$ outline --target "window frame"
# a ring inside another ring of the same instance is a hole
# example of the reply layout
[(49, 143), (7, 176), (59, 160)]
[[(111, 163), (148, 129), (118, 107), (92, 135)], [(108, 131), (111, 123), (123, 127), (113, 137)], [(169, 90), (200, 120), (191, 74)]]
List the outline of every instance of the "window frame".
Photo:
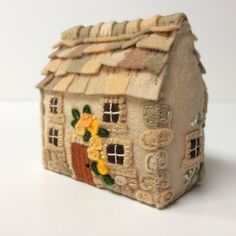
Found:
[[(62, 152), (64, 151), (64, 129), (63, 125), (61, 125), (49, 122), (45, 130), (45, 147), (50, 150)], [(50, 137), (51, 135), (50, 130), (53, 130), (51, 129), (58, 130), (58, 137), (57, 146), (50, 142)]]
[(59, 113), (58, 112), (58, 97), (54, 96), (50, 99), (50, 106), (49, 104), (50, 108), (50, 113), (55, 114)]
[[(113, 123), (118, 123), (120, 116), (120, 110), (119, 105), (118, 103), (110, 102), (105, 102), (103, 108), (103, 120), (104, 122)], [(109, 121), (105, 120), (104, 121), (104, 116), (107, 115), (109, 116)], [(113, 109), (115, 106), (116, 105), (118, 109), (116, 110), (118, 111), (113, 111)], [(109, 109), (107, 110), (105, 109), (106, 103), (109, 107)], [(113, 115), (118, 115), (118, 118), (116, 119), (114, 119), (115, 116)]]
[[(120, 144), (108, 144), (107, 147), (107, 161), (112, 164), (121, 165), (125, 164), (124, 163), (125, 153), (125, 149), (124, 145)], [(120, 146), (121, 146), (123, 150), (122, 149), (122, 153), (118, 153), (117, 151), (117, 147)], [(108, 152), (109, 145), (110, 146), (114, 147), (113, 148), (113, 152)], [(114, 157), (114, 162), (112, 162), (109, 160), (111, 156)], [(122, 159), (121, 163), (119, 163), (118, 158), (122, 158)]]
[(55, 128), (50, 128), (49, 131), (49, 135), (48, 137), (49, 143), (57, 147), (58, 147), (58, 143), (59, 139), (58, 134), (59, 136), (59, 130)]
[[(132, 158), (132, 141), (128, 140), (121, 139), (117, 138), (108, 138), (106, 141), (106, 142), (103, 147), (103, 151), (105, 155), (105, 159), (109, 167), (110, 166), (111, 168), (118, 167), (123, 168), (131, 167), (133, 161)], [(123, 164), (120, 164), (115, 161), (115, 163), (110, 162), (108, 159), (108, 152), (107, 147), (110, 145), (117, 145), (116, 147), (119, 145), (123, 146), (123, 150), (124, 154), (116, 155), (117, 156), (123, 156)]]
[[(121, 96), (116, 96), (112, 97), (104, 97), (101, 99), (102, 107), (102, 120), (104, 123), (113, 124), (125, 123), (126, 121), (126, 101), (125, 97)], [(115, 113), (115, 115), (119, 115), (117, 122), (113, 122), (111, 118), (110, 121), (106, 121), (103, 119), (104, 115), (104, 106), (105, 104), (109, 104), (110, 106), (110, 111), (106, 111), (106, 114), (111, 114), (111, 115)], [(112, 105), (114, 104), (118, 106), (118, 111), (112, 112)]]
[[(46, 101), (47, 105), (47, 109), (49, 116), (53, 116), (53, 117), (61, 115), (63, 112), (63, 96), (60, 94), (54, 93), (49, 95)], [(51, 111), (52, 105), (54, 109), (56, 106), (56, 112)], [(57, 100), (57, 104), (52, 104), (52, 100), (54, 99), (54, 101)]]
[[(193, 167), (197, 165), (199, 165), (199, 163), (203, 161), (204, 142), (203, 135), (200, 129), (198, 129), (188, 133), (185, 137), (185, 148), (184, 157), (182, 163), (181, 162), (182, 169), (186, 170)], [(199, 149), (199, 152), (197, 156), (191, 157), (191, 152), (194, 151), (195, 151), (196, 153), (197, 149)], [(199, 140), (199, 143), (193, 146), (192, 148), (191, 141), (193, 140)]]
[[(197, 158), (200, 154), (200, 150), (201, 146), (200, 139), (198, 136), (197, 138), (193, 138), (189, 140), (190, 142), (190, 151), (189, 149), (190, 153), (188, 154), (190, 154), (190, 158), (192, 159)], [(191, 155), (194, 154), (193, 156)], [(194, 141), (194, 145), (193, 143)]]
[[(111, 132), (120, 133), (126, 133), (128, 130), (127, 123), (126, 101), (126, 100), (125, 96), (104, 96), (106, 97), (102, 97), (100, 101), (101, 105), (100, 119), (101, 119), (102, 126), (107, 129)], [(119, 117), (117, 122), (108, 122), (104, 121), (104, 104), (107, 103), (111, 103), (118, 104), (119, 108)]]

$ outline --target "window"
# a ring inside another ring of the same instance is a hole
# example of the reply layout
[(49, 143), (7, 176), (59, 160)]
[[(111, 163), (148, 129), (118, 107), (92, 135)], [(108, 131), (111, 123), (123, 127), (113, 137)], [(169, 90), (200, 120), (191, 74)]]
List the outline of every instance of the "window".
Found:
[(114, 132), (114, 130), (118, 130), (124, 128), (125, 128), (126, 116), (126, 108), (125, 97), (121, 96), (115, 96), (113, 97), (106, 97), (102, 98), (102, 116), (101, 118), (104, 124), (104, 125), (108, 125), (105, 127), (112, 129)]
[(110, 103), (106, 102), (105, 104), (104, 102), (103, 111), (103, 121), (108, 122), (110, 122), (117, 123), (119, 119), (119, 104), (117, 103)]
[(57, 97), (53, 97), (52, 99), (51, 97), (50, 104), (50, 112), (56, 114), (58, 113), (58, 98)]
[(204, 144), (204, 138), (200, 128), (185, 135), (185, 153), (181, 166), (181, 168), (185, 171), (200, 165), (200, 164), (203, 160), (204, 156), (201, 154), (203, 154)]
[(49, 131), (49, 143), (55, 145), (53, 146), (58, 146), (58, 130), (54, 128), (51, 128)]
[(190, 140), (190, 158), (192, 159), (200, 155), (200, 138), (198, 137), (199, 138), (194, 138)]
[(132, 145), (132, 141), (127, 139), (112, 138), (108, 138), (106, 141), (106, 143), (104, 145), (104, 149), (103, 149), (106, 159), (107, 163), (110, 168), (128, 168), (132, 166), (132, 158), (133, 152)]
[(113, 163), (111, 164), (116, 164), (123, 165), (124, 161), (124, 146), (119, 144), (109, 144), (107, 147), (107, 156), (108, 162)]

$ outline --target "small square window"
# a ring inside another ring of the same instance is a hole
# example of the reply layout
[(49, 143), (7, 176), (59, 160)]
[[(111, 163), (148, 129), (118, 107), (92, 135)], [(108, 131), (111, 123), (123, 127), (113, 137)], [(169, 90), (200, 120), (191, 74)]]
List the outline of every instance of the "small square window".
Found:
[(191, 159), (195, 158), (200, 155), (200, 138), (194, 138), (190, 140), (190, 157)]
[(52, 99), (51, 97), (50, 104), (50, 112), (56, 114), (58, 113), (58, 98), (57, 97), (53, 97)]
[(55, 145), (53, 146), (58, 146), (58, 130), (54, 128), (51, 128), (49, 131), (49, 143)]
[(185, 135), (185, 153), (184, 158), (181, 165), (183, 166), (181, 168), (185, 170), (188, 170), (198, 165), (202, 162), (204, 157), (203, 156), (204, 144), (203, 135), (200, 129), (197, 129)]
[(104, 103), (103, 110), (103, 121), (108, 122), (110, 122), (117, 123), (119, 119), (120, 110), (119, 108), (119, 104), (115, 103), (110, 103), (106, 102), (108, 103)]
[(116, 164), (123, 165), (124, 161), (124, 155), (125, 155), (124, 151), (124, 147), (123, 145), (115, 144), (109, 144), (107, 147), (106, 151), (107, 151), (108, 162), (113, 163), (111, 164)]

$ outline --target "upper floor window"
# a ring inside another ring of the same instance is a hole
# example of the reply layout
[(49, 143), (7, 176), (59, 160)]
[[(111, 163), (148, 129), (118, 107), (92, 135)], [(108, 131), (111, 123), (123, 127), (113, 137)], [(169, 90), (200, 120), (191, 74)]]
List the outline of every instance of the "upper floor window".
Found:
[(119, 119), (119, 104), (113, 103), (104, 103), (103, 110), (104, 108), (103, 117), (103, 121), (108, 122), (112, 122), (117, 123)]
[(103, 100), (103, 113), (102, 120), (107, 123), (121, 123), (126, 121), (126, 115), (125, 98), (123, 97), (105, 97)]
[(59, 137), (58, 139), (58, 133), (59, 133), (57, 129), (53, 128), (52, 127), (49, 131), (49, 143), (55, 145), (53, 146), (58, 146), (58, 141)]
[(52, 97), (50, 101), (50, 112), (56, 114), (58, 113), (58, 98), (56, 97)]

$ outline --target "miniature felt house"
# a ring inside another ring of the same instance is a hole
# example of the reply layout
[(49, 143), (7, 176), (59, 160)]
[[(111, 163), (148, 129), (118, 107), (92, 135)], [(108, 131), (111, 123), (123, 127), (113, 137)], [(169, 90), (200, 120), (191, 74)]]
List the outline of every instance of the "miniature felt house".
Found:
[(167, 16), (155, 16), (145, 20), (140, 19), (131, 21), (102, 23), (92, 26), (76, 26), (62, 33), (61, 41), (54, 46), (55, 50), (49, 57), (50, 61), (43, 71), (45, 79), (37, 85), (41, 92), (41, 100), (43, 139), (43, 163), (45, 168), (71, 177), (97, 187), (104, 188), (154, 206), (161, 208), (176, 200), (202, 180), (204, 169), (204, 125), (207, 106), (207, 90), (201, 74), (205, 72), (199, 59), (199, 55), (194, 46), (195, 37), (192, 32), (186, 16), (181, 13)]

